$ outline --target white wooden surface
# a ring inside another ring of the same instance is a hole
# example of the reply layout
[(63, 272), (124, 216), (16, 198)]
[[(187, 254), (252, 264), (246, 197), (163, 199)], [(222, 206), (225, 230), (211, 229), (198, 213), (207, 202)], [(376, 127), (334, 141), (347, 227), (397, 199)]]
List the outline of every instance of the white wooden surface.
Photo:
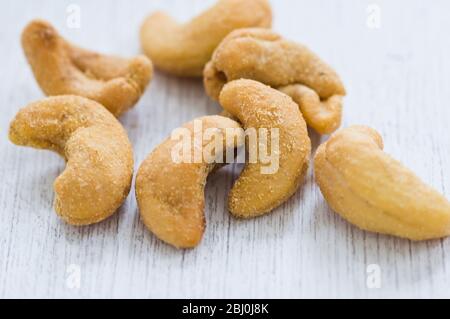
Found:
[[(19, 108), (42, 97), (21, 51), (19, 37), (22, 28), (32, 18), (39, 17), (51, 20), (64, 36), (85, 47), (108, 53), (131, 56), (139, 52), (138, 29), (143, 18), (154, 9), (165, 9), (184, 21), (215, 1), (158, 0), (102, 0), (46, 1), (5, 0), (0, 11), (0, 105), (0, 155), (0, 297), (92, 298), (97, 297), (191, 298), (408, 297), (450, 297), (450, 239), (418, 243), (363, 232), (350, 225), (329, 210), (309, 172), (305, 186), (293, 198), (271, 215), (251, 221), (237, 221), (227, 213), (224, 202), (233, 178), (231, 170), (226, 170), (211, 178), (207, 188), (207, 229), (201, 246), (192, 251), (178, 251), (162, 243), (147, 231), (139, 219), (133, 191), (120, 212), (106, 222), (86, 228), (76, 228), (65, 225), (56, 216), (52, 207), (53, 195), (52, 182), (64, 168), (64, 161), (51, 153), (12, 146), (7, 139), (8, 124)], [(450, 2), (443, 0), (424, 1), (416, 0), (301, 0), (272, 0), (275, 16), (275, 29), (289, 38), (307, 44), (338, 70), (349, 89), (345, 107), (345, 124), (368, 124), (378, 129), (385, 138), (386, 150), (411, 168), (426, 181), (450, 198), (450, 136), (448, 132), (450, 119), (450, 18)], [(178, 79), (158, 73), (139, 105), (121, 119), (134, 145), (136, 168), (150, 151), (176, 127), (201, 115), (219, 113), (220, 107), (205, 96), (201, 81)], [(73, 2), (81, 7), (81, 29), (68, 29), (66, 9)], [(367, 8), (373, 2), (381, 8), (381, 25), (378, 30), (367, 27)], [(381, 272), (381, 288), (368, 289), (366, 267), (371, 264), (379, 265)], [(80, 289), (71, 289), (67, 279), (72, 275), (72, 263), (79, 266), (81, 276)], [(313, 144), (316, 148), (321, 139), (312, 133)]]

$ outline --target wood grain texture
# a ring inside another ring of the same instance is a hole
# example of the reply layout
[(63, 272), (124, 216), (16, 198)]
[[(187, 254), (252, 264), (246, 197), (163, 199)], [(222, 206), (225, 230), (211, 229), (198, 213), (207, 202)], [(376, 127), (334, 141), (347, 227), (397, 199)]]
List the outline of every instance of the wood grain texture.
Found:
[[(139, 219), (133, 191), (117, 215), (103, 223), (85, 228), (68, 227), (56, 217), (52, 207), (53, 196), (52, 183), (64, 167), (63, 160), (51, 153), (16, 147), (7, 140), (8, 125), (18, 109), (42, 97), (20, 48), (19, 35), (28, 20), (37, 17), (48, 19), (70, 40), (90, 49), (127, 56), (140, 52), (138, 33), (140, 23), (149, 12), (163, 8), (184, 21), (215, 1), (186, 0), (110, 0), (42, 1), (8, 0), (2, 2), (0, 37), (0, 100), (2, 107), (0, 118), (0, 151), (2, 161), (0, 171), (0, 297), (93, 298), (97, 297), (190, 298), (407, 297), (450, 297), (450, 239), (419, 243), (363, 232), (350, 225), (329, 210), (310, 172), (305, 185), (294, 197), (272, 214), (255, 220), (239, 221), (229, 215), (225, 206), (227, 194), (238, 168), (227, 168), (211, 178), (207, 187), (207, 229), (201, 246), (194, 250), (178, 251), (162, 243), (147, 231)], [(450, 198), (450, 136), (448, 129), (450, 118), (450, 39), (445, 33), (450, 27), (448, 0), (423, 1), (417, 0), (372, 1), (360, 0), (272, 0), (275, 14), (274, 29), (289, 38), (306, 44), (337, 69), (348, 89), (344, 125), (367, 124), (382, 132), (388, 152), (412, 169), (427, 182)], [(159, 73), (138, 106), (121, 119), (134, 145), (136, 168), (151, 150), (175, 128), (199, 116), (219, 113), (220, 107), (205, 96), (201, 81), (179, 79)], [(66, 8), (71, 3), (77, 3), (81, 9), (81, 29), (66, 28)], [(379, 264), (381, 271), (381, 289), (369, 289), (366, 284), (368, 264)], [(381, 29), (367, 28), (367, 8), (373, 2), (381, 8)], [(68, 268), (72, 263), (81, 266), (81, 284), (79, 289), (68, 289)], [(311, 132), (315, 148), (322, 139)]]

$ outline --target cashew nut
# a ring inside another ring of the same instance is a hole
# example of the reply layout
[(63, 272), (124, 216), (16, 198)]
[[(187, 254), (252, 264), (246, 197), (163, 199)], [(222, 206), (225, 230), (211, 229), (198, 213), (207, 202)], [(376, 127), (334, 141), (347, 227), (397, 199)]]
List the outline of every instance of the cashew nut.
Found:
[(274, 32), (266, 29), (251, 28), (232, 31), (215, 50), (211, 61), (206, 66), (204, 72), (204, 83), (207, 92), (213, 99), (217, 100), (224, 84), (230, 81), (243, 78), (255, 80), (276, 88), (291, 96), (299, 106), (308, 125), (321, 134), (327, 134), (333, 132), (340, 126), (342, 114), (342, 98), (345, 94), (345, 89), (339, 77), (334, 70), (307, 48), (299, 44), (285, 40)]
[(52, 150), (66, 158), (67, 165), (63, 173), (55, 180), (54, 189), (56, 194), (55, 203), (55, 210), (62, 219), (73, 225), (86, 225), (96, 223), (112, 215), (125, 200), (130, 190), (133, 172), (133, 151), (125, 131), (119, 122), (100, 104), (82, 97), (74, 96), (59, 96), (45, 99), (30, 105), (18, 112), (10, 127), (9, 137), (12, 142), (19, 145)]
[[(232, 214), (239, 217), (248, 218), (259, 216), (269, 212), (280, 205), (295, 193), (303, 179), (308, 167), (311, 145), (306, 126), (298, 107), (290, 97), (261, 83), (251, 80), (237, 80), (226, 84), (220, 95), (220, 103), (225, 110), (240, 121), (245, 129), (252, 128), (279, 129), (279, 135), (278, 148), (279, 166), (277, 170), (269, 174), (264, 174), (261, 169), (264, 165), (260, 159), (255, 163), (247, 163), (243, 171), (230, 192), (228, 204)], [(269, 139), (269, 144), (273, 150), (273, 141)]]
[(204, 66), (211, 58), (213, 51), (227, 34), (236, 29), (250, 27), (270, 27), (272, 19), (271, 7), (268, 0), (220, 0), (216, 5), (188, 23), (180, 24), (164, 13), (158, 11), (146, 19), (141, 30), (141, 41), (144, 51), (154, 62), (157, 67), (166, 72), (180, 76), (189, 76), (198, 77), (202, 76)]
[(118, 117), (136, 104), (140, 98), (152, 77), (153, 69), (152, 64), (147, 57), (141, 56), (128, 60), (122, 58), (102, 55), (79, 48), (69, 43), (61, 37), (53, 27), (47, 22), (39, 20), (34, 20), (24, 30), (22, 36), (22, 45), (26, 56), (38, 83), (45, 94), (49, 96), (70, 94), (82, 96), (98, 102), (104, 106), (112, 113)]
[(316, 180), (324, 196), (331, 208), (348, 221), (362, 229), (374, 232), (393, 235), (414, 240), (424, 240), (450, 236), (450, 203), (439, 193), (425, 184), (412, 172), (390, 156), (383, 152), (383, 144), (381, 136), (374, 130), (368, 127), (354, 126), (340, 131), (331, 137), (329, 141), (321, 145), (315, 157), (315, 172)]
[[(211, 154), (207, 154), (197, 162), (175, 162), (172, 156), (174, 149), (178, 142), (173, 139), (169, 138), (156, 148), (142, 164), (136, 178), (136, 196), (142, 219), (147, 228), (163, 241), (179, 248), (192, 248), (198, 245), (203, 235), (205, 227), (204, 206), (204, 189), (207, 177), (216, 165), (216, 158)], [(224, 150), (232, 150), (241, 146), (244, 140), (242, 130), (237, 132), (235, 140), (226, 129), (241, 129), (240, 124), (230, 119), (219, 116), (207, 116), (196, 120), (202, 123), (202, 135), (208, 129), (213, 129), (220, 134), (220, 142), (224, 146)], [(195, 137), (194, 122), (190, 122), (182, 127), (188, 130), (191, 140), (189, 155), (194, 153), (205, 146), (208, 141), (206, 137), (200, 141)]]

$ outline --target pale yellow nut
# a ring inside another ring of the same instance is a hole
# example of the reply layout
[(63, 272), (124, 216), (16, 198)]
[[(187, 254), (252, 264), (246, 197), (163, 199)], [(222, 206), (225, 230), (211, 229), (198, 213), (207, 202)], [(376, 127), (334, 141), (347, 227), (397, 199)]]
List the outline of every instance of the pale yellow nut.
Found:
[(178, 162), (174, 160), (173, 155), (175, 149), (180, 140), (169, 138), (157, 147), (140, 166), (136, 179), (136, 196), (142, 220), (149, 230), (153, 232), (158, 238), (169, 244), (179, 248), (192, 248), (198, 245), (202, 239), (205, 227), (205, 219), (204, 212), (205, 200), (204, 190), (207, 178), (216, 166), (221, 166), (213, 155), (204, 150), (207, 145), (211, 143), (211, 139), (205, 135), (205, 131), (213, 129), (220, 134), (218, 138), (222, 137), (221, 141), (225, 155), (228, 149), (234, 152), (234, 149), (242, 146), (244, 140), (242, 129), (238, 123), (230, 119), (219, 116), (209, 116), (196, 119), (203, 124), (201, 133), (204, 138), (195, 136), (194, 121), (182, 126), (189, 131), (191, 149), (189, 154), (194, 158), (195, 149), (204, 154), (199, 161), (188, 161)]
[(214, 50), (226, 35), (235, 29), (251, 27), (271, 27), (272, 17), (271, 7), (268, 0), (219, 0), (216, 5), (189, 22), (181, 24), (163, 12), (156, 12), (146, 19), (141, 29), (141, 41), (144, 52), (150, 57), (158, 68), (164, 71), (178, 76), (201, 77), (205, 65), (210, 59)]
[[(277, 170), (270, 174), (263, 173), (262, 168), (268, 166), (259, 159), (256, 163), (247, 163), (243, 171), (230, 192), (228, 204), (232, 214), (239, 217), (248, 218), (259, 216), (268, 213), (283, 203), (295, 193), (303, 180), (308, 167), (311, 150), (311, 145), (306, 126), (298, 107), (290, 97), (261, 83), (250, 80), (236, 80), (225, 85), (220, 96), (220, 104), (231, 116), (236, 117), (245, 129), (253, 128), (257, 130), (262, 128), (267, 130), (278, 129), (279, 133), (278, 148), (279, 166)], [(268, 138), (268, 149), (273, 149), (272, 139)]]
[(18, 145), (27, 146), (55, 151), (64, 157), (67, 162), (65, 170), (55, 181), (54, 185), (55, 195), (55, 209), (59, 216), (68, 223), (74, 225), (86, 225), (99, 222), (109, 217), (122, 205), (130, 190), (133, 172), (133, 151), (126, 132), (118, 121), (101, 105), (91, 100), (76, 96), (59, 96), (45, 99), (31, 104), (20, 111), (10, 125), (9, 137), (12, 142)]
[(411, 171), (383, 151), (383, 145), (381, 137), (376, 131), (368, 127), (360, 126), (354, 126), (340, 131), (334, 134), (329, 141), (321, 145), (315, 157), (315, 178), (324, 196), (331, 208), (348, 221), (364, 230), (401, 237), (413, 240), (426, 240), (450, 236), (450, 203), (439, 193), (425, 184)]
[(339, 95), (334, 95), (326, 100), (322, 101), (316, 92), (308, 87), (300, 84), (292, 85), (279, 88), (280, 91), (290, 96), (298, 104), (307, 124), (320, 134), (330, 134), (340, 127), (342, 118), (342, 110), (343, 96)]
[(216, 49), (211, 60), (206, 66), (204, 72), (204, 85), (209, 96), (217, 100), (224, 85), (230, 81), (243, 78), (258, 81), (280, 90), (291, 96), (299, 106), (308, 125), (321, 134), (328, 134), (334, 131), (340, 126), (342, 114), (342, 98), (346, 93), (344, 86), (336, 72), (305, 46), (284, 39), (276, 33), (270, 30), (257, 28), (235, 30), (227, 36)]
[(24, 30), (22, 34), (22, 45), (26, 56), (36, 79), (43, 92), (48, 96), (63, 95), (79, 95), (96, 101), (104, 106), (117, 117), (131, 108), (137, 103), (151, 79), (153, 74), (153, 67), (151, 61), (146, 56), (139, 56), (129, 60), (117, 57), (103, 55), (79, 48), (69, 43), (59, 35), (55, 29), (48, 22), (41, 20), (33, 20)]

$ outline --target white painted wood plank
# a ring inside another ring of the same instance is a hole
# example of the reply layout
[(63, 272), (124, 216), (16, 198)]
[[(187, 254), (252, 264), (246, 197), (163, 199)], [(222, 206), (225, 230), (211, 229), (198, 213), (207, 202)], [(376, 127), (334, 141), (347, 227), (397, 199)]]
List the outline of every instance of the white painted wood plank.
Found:
[[(271, 215), (249, 221), (239, 221), (231, 218), (225, 208), (226, 194), (232, 183), (232, 168), (220, 172), (208, 183), (206, 213), (208, 225), (202, 245), (193, 251), (177, 251), (160, 242), (148, 232), (139, 220), (133, 190), (119, 213), (104, 223), (86, 228), (74, 228), (61, 223), (52, 210), (52, 182), (64, 167), (63, 161), (51, 153), (15, 147), (6, 140), (8, 124), (19, 108), (42, 97), (21, 51), (19, 37), (23, 27), (31, 18), (40, 17), (50, 20), (67, 38), (85, 47), (104, 52), (131, 56), (139, 52), (138, 29), (143, 18), (154, 9), (164, 9), (185, 21), (215, 1), (152, 0), (36, 1), (5, 1), (0, 12), (0, 55), (2, 68), (0, 74), (0, 100), (3, 111), (0, 115), (0, 153), (2, 157), (0, 172), (0, 297), (85, 297), (215, 298), (350, 297), (450, 297), (449, 239), (418, 243), (363, 232), (350, 225), (329, 210), (309, 172), (305, 186), (294, 197)], [(450, 198), (450, 136), (448, 132), (450, 91), (450, 41), (445, 33), (450, 28), (449, 1), (397, 0), (393, 1), (339, 0), (300, 1), (272, 0), (275, 14), (275, 29), (289, 38), (305, 43), (336, 68), (345, 80), (349, 95), (346, 99), (344, 125), (367, 124), (379, 130), (385, 139), (386, 150), (407, 165), (426, 181)], [(176, 127), (196, 117), (219, 112), (221, 108), (206, 97), (201, 81), (178, 79), (158, 73), (139, 105), (121, 119), (135, 146), (136, 168), (150, 151)], [(66, 28), (66, 8), (71, 3), (77, 3), (82, 11), (82, 28), (75, 30)], [(380, 289), (368, 289), (366, 267), (370, 264), (379, 264), (382, 280)], [(379, 5), (381, 12), (381, 29), (367, 28), (367, 6), (373, 3)], [(81, 287), (73, 290), (67, 287), (68, 267), (72, 264), (80, 265)], [(312, 134), (315, 146), (325, 139)]]

